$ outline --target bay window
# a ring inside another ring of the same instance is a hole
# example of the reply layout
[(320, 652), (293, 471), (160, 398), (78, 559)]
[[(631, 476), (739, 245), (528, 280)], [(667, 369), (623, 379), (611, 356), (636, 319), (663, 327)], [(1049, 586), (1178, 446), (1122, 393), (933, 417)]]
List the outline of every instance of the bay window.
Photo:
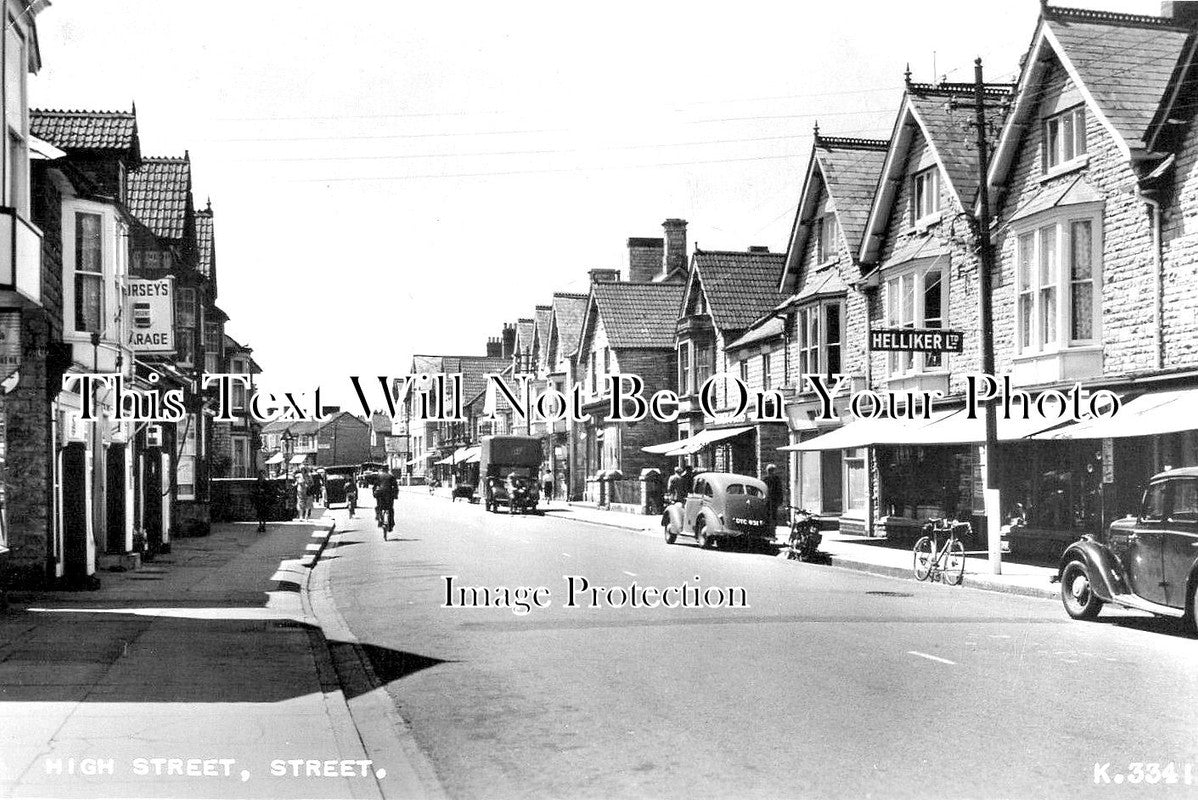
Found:
[(691, 346), (691, 342), (682, 342), (679, 346), (678, 354), (679, 372), (679, 391), (680, 395), (685, 396), (691, 394), (693, 390), (691, 382), (692, 375)]
[(714, 369), (714, 346), (710, 343), (696, 345), (694, 368), (695, 391), (699, 391), (712, 374)]
[(1017, 231), (1016, 253), (1016, 345), (1020, 353), (1052, 352), (1069, 346), (1094, 344), (1099, 338), (1096, 322), (1100, 298), (1097, 283), (1100, 270), (1094, 255), (1099, 252), (1098, 233), (1099, 224), (1097, 216), (1062, 213), (1048, 219), (1041, 218), (1035, 227)]
[(814, 305), (800, 310), (798, 314), (798, 362), (801, 388), (803, 376), (823, 375), (828, 377), (842, 372), (843, 315), (842, 301), (831, 301)]
[(75, 250), (74, 312), (75, 330), (79, 332), (102, 333), (104, 326), (103, 235), (103, 220), (101, 214), (76, 212), (74, 216), (75, 226), (74, 232)]
[[(911, 270), (891, 278), (886, 283), (886, 320), (888, 328), (942, 328), (947, 318), (946, 270), (937, 265), (933, 265)], [(938, 353), (888, 352), (888, 372), (893, 376), (943, 369), (945, 365), (944, 354)]]

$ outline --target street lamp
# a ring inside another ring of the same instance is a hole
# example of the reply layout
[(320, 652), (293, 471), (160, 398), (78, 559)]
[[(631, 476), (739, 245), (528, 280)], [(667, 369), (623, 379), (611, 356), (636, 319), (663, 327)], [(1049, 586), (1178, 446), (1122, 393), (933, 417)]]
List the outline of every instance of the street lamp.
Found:
[(281, 475), (286, 476), (289, 468), (291, 453), (291, 448), (293, 437), (289, 430), (284, 430), (281, 436), (281, 440), (283, 447), (284, 459), (281, 465)]

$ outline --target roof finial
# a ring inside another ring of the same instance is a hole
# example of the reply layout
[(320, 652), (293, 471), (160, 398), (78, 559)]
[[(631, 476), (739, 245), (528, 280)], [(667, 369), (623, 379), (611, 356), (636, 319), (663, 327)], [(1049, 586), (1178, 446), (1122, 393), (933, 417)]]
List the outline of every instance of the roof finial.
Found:
[(206, 206), (206, 210), (209, 212), (213, 211), (212, 210), (212, 205), (210, 196), (207, 197)]
[(136, 102), (135, 100), (131, 100), (132, 115), (136, 118)]
[(815, 120), (813, 128), (813, 136), (816, 142), (818, 142), (820, 138), (820, 129), (819, 125), (818, 120)]
[(911, 86), (911, 70), (909, 62), (908, 62), (905, 69), (904, 78), (905, 87), (909, 89)]

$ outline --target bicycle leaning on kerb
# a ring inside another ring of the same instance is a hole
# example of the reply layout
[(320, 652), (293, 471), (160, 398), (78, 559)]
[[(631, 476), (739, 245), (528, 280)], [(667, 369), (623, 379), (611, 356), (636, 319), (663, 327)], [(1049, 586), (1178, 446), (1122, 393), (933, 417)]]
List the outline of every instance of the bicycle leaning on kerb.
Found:
[[(972, 527), (969, 522), (952, 519), (938, 518), (929, 520), (923, 527), (923, 535), (915, 544), (913, 549), (915, 577), (919, 580), (942, 581), (950, 585), (959, 585), (963, 579), (966, 552), (960, 534), (972, 534)], [(947, 534), (947, 538), (941, 547), (940, 534)]]

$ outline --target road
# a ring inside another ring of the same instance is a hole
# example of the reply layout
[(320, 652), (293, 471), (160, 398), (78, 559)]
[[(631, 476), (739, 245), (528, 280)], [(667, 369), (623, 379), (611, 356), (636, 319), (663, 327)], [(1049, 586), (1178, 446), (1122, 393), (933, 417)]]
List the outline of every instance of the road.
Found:
[[(346, 543), (327, 564), (335, 603), (353, 632), (373, 649), (390, 696), (451, 797), (1121, 797), (1198, 796), (1198, 677), (1195, 641), (1177, 634), (1172, 624), (1107, 611), (1097, 624), (1069, 621), (1057, 602), (883, 577), (756, 554), (700, 550), (689, 543), (667, 546), (660, 538), (570, 520), (568, 511), (516, 518), (439, 497), (401, 493), (397, 528), (384, 543), (368, 508), (356, 521), (335, 510)], [(567, 575), (583, 576), (593, 586), (742, 586), (748, 608), (568, 608)], [(445, 607), (447, 574), (461, 587), (548, 587), (551, 604), (519, 615), (510, 608)], [(1177, 765), (1177, 785), (1117, 785), (1132, 761)], [(1189, 763), (1194, 786), (1184, 786)]]

